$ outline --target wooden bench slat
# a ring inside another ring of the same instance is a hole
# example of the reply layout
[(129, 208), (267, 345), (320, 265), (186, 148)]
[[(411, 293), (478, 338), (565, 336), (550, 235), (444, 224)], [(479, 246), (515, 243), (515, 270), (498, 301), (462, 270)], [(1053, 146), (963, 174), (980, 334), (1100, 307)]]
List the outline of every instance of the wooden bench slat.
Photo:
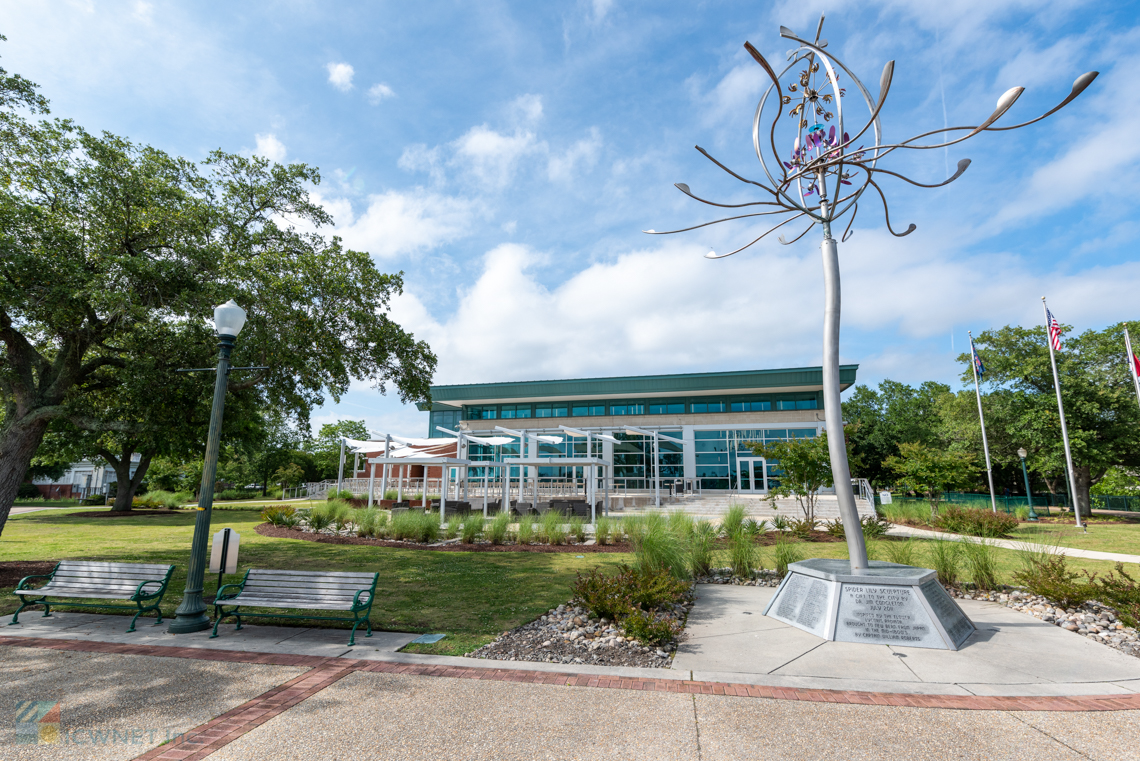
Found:
[[(97, 590), (102, 589), (129, 590), (133, 591), (138, 588), (139, 584), (144, 582), (125, 584), (104, 584), (82, 583), (60, 583), (52, 582), (40, 588), (41, 591), (53, 591), (57, 589), (80, 589)], [(160, 581), (147, 584), (147, 589), (156, 589)]]
[(165, 578), (166, 573), (156, 574), (138, 574), (116, 573), (94, 574), (96, 573), (61, 573), (57, 572), (53, 577), (55, 579), (67, 579), (100, 581), (104, 580), (109, 581), (124, 581), (137, 580), (139, 581), (151, 579), (161, 580)]
[(341, 610), (348, 611), (351, 607), (351, 599), (346, 603), (334, 603), (311, 600), (297, 600), (293, 601), (274, 599), (250, 598), (246, 599), (236, 598), (234, 600), (222, 601), (218, 604), (225, 606), (241, 606), (275, 608), (282, 609)]
[(245, 582), (245, 589), (257, 588), (274, 589), (291, 589), (321, 591), (355, 591), (359, 589), (371, 589), (371, 582), (363, 584), (357, 582), (333, 584), (329, 583), (319, 584), (309, 584), (302, 582), (276, 582), (260, 580), (252, 581)]
[(323, 572), (317, 573), (302, 571), (285, 571), (273, 570), (251, 569), (249, 573), (249, 578), (275, 576), (286, 578), (293, 578), (300, 577), (306, 579), (318, 579), (322, 578), (335, 579), (365, 579), (369, 581), (379, 575), (374, 572)]
[(167, 564), (145, 564), (91, 561), (78, 561), (64, 560), (59, 563), (60, 570), (74, 568), (101, 570), (140, 570), (165, 572), (171, 565)]
[[(66, 598), (88, 598), (111, 599), (129, 599), (134, 593), (133, 589), (122, 594), (107, 590), (92, 591), (76, 590), (59, 591), (50, 593), (51, 597)], [(15, 593), (21, 595), (30, 595), (41, 590), (22, 590)]]

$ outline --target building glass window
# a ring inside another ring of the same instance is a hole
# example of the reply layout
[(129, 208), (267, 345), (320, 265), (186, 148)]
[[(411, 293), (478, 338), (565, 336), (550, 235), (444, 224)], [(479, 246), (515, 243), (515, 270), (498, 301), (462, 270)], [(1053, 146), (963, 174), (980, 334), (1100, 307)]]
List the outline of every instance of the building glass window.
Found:
[(465, 408), (466, 415), (466, 419), (471, 420), (487, 420), (496, 419), (497, 415), (497, 408), (494, 406), (474, 406)]
[(731, 411), (736, 412), (759, 411), (769, 411), (773, 408), (771, 401), (743, 401), (741, 402), (732, 402), (730, 406)]
[(796, 409), (801, 410), (808, 410), (817, 409), (817, 399), (811, 399), (809, 400), (800, 400), (796, 402)]
[(528, 418), (532, 417), (532, 410), (531, 405), (523, 405), (501, 405), (501, 417), (505, 419), (524, 418)]
[(535, 418), (564, 417), (567, 415), (567, 407), (561, 403), (554, 403), (552, 404), (539, 404), (535, 406)]
[(700, 403), (693, 403), (691, 406), (691, 413), (719, 413), (725, 411), (725, 404), (722, 402), (702, 402)]
[(625, 403), (619, 404), (611, 405), (611, 415), (619, 416), (624, 415), (643, 415), (645, 406), (640, 403)]
[(779, 400), (777, 403), (777, 410), (796, 410), (796, 402), (792, 400)]
[(430, 437), (441, 437), (445, 435), (435, 427), (440, 426), (452, 430), (457, 430), (461, 417), (461, 410), (446, 410), (442, 411), (431, 411), (429, 417)]
[(649, 404), (649, 414), (653, 415), (660, 414), (684, 414), (685, 410), (685, 403), (675, 403), (655, 402)]
[(577, 405), (572, 407), (571, 411), (571, 415), (575, 417), (596, 416), (601, 416), (605, 415), (605, 405)]

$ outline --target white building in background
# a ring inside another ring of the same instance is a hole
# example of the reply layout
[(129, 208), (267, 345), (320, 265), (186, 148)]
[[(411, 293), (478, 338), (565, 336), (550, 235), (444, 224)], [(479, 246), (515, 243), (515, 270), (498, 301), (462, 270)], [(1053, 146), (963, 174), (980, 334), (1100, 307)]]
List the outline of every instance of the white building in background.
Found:
[[(84, 460), (71, 464), (59, 479), (39, 478), (33, 480), (33, 484), (38, 487), (44, 496), (50, 498), (81, 498), (97, 494), (106, 494), (108, 486), (117, 481), (116, 473), (110, 465)], [(130, 473), (132, 478), (141, 459), (141, 454), (135, 453), (132, 457)]]

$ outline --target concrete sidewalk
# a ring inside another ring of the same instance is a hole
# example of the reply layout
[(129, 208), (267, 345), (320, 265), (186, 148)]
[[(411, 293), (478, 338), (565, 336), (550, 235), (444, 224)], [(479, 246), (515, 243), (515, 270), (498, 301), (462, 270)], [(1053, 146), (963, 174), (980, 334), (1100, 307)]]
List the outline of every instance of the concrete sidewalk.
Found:
[[(987, 542), (999, 547), (1015, 550), (1024, 550), (1028, 547), (1035, 550), (1039, 548), (1054, 554), (1091, 559), (1130, 563), (1140, 563), (1140, 555), (1136, 555), (1089, 550), (1022, 541), (1001, 539), (986, 539)], [(892, 524), (887, 534), (893, 536), (908, 536), (926, 539), (943, 539), (951, 541), (976, 541), (978, 537), (973, 537), (918, 528), (904, 525)]]

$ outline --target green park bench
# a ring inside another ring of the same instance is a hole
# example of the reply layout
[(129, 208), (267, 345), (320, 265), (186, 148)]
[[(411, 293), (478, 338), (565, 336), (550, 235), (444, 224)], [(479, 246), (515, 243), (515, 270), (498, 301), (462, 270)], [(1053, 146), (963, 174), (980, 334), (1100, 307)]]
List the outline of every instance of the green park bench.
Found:
[[(19, 615), (26, 607), (44, 605), (44, 617), (50, 616), (52, 606), (110, 609), (137, 610), (127, 631), (133, 633), (138, 616), (152, 610), (157, 612), (156, 626), (162, 622), (162, 614), (159, 606), (168, 586), (174, 565), (122, 563), (64, 560), (58, 562), (50, 574), (29, 576), (22, 579), (14, 591), (22, 600), (9, 625), (17, 624)], [(73, 602), (71, 598), (89, 598), (119, 600), (130, 600), (135, 606)], [(49, 579), (45, 585), (37, 588), (29, 585), (34, 579)], [(66, 602), (49, 602), (49, 597), (57, 600), (64, 598)]]
[[(317, 572), (249, 569), (240, 583), (226, 585), (220, 588), (215, 603), (215, 622), (211, 638), (217, 637), (218, 626), (225, 617), (235, 616), (238, 631), (242, 628), (242, 618), (285, 618), (342, 621), (353, 623), (348, 645), (354, 646), (356, 628), (362, 623), (366, 625), (368, 638), (372, 636), (369, 618), (379, 573), (355, 572)], [(353, 614), (351, 618), (308, 614), (288, 615), (273, 613), (251, 613), (242, 609), (246, 607), (301, 610), (340, 611)]]

